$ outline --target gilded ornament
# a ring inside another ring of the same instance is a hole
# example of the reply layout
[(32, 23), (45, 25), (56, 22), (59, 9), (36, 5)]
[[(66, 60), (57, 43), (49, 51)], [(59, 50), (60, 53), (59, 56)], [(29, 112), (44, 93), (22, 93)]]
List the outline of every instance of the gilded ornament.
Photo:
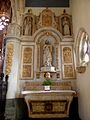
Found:
[(7, 45), (7, 49), (6, 62), (6, 67), (5, 71), (7, 75), (9, 75), (11, 71), (12, 63), (13, 54), (14, 50), (14, 45), (10, 43), (10, 44)]

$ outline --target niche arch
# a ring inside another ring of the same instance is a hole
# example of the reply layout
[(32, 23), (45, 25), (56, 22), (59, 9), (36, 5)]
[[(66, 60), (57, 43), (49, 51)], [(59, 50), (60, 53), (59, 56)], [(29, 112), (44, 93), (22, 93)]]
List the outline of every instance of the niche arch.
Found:
[(35, 62), (36, 66), (35, 64), (36, 68), (36, 70), (39, 71), (41, 70), (41, 67), (43, 67), (43, 48), (45, 44), (45, 43), (47, 39), (49, 43), (52, 48), (52, 57), (53, 61), (52, 62), (52, 67), (53, 65), (56, 69), (60, 69), (60, 44), (62, 40), (62, 36), (60, 32), (53, 28), (49, 27), (47, 28), (42, 28), (37, 31), (36, 32), (34, 35), (34, 40), (36, 48), (35, 55), (36, 53), (36, 58), (37, 60)]

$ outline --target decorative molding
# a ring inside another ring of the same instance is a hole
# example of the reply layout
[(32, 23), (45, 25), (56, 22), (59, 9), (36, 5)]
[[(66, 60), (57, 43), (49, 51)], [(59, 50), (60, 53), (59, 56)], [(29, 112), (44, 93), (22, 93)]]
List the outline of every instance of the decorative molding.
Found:
[(45, 8), (47, 9), (42, 10), (40, 14), (37, 16), (33, 14), (32, 9), (29, 9), (28, 12), (22, 15), (21, 28), (22, 29), (21, 34), (24, 36), (33, 36), (35, 32), (41, 28), (47, 27), (47, 28), (51, 27), (55, 29), (60, 33), (64, 36), (62, 37), (70, 38), (66, 40), (69, 41), (67, 40), (71, 41), (74, 39), (71, 39), (73, 34), (72, 27), (72, 19), (71, 15), (68, 14), (64, 8), (63, 12), (64, 10), (63, 14), (58, 15), (58, 17), (51, 9)]
[(72, 78), (76, 75), (74, 75), (73, 65), (64, 65), (64, 77), (67, 78)]
[(7, 36), (13, 36), (20, 37), (20, 31), (21, 33), (20, 29), (21, 31), (20, 25), (19, 25), (15, 23), (10, 23), (8, 27), (7, 34)]
[(77, 67), (76, 68), (77, 72), (80, 73), (85, 73), (86, 69), (86, 66), (79, 66)]

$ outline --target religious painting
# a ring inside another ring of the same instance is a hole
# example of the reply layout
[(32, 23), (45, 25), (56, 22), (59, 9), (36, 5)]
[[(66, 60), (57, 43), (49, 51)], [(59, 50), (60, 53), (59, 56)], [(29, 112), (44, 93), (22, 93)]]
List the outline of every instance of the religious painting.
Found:
[(34, 51), (33, 46), (22, 46), (22, 56), (21, 69), (21, 79), (33, 79), (33, 49)]

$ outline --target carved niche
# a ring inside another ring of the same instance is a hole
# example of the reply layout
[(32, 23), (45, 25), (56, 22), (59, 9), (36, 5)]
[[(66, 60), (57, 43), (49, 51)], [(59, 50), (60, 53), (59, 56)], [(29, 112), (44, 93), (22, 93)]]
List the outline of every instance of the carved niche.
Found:
[(43, 31), (43, 35), (39, 39), (37, 43), (37, 56), (38, 54), (37, 59), (37, 71), (40, 71), (42, 67), (48, 66), (50, 67), (54, 66), (57, 70), (58, 69), (59, 63), (58, 59), (59, 57), (59, 51), (58, 53), (59, 47), (59, 43), (57, 39), (53, 35), (51, 32), (46, 32), (44, 33)]
[(59, 20), (60, 24), (60, 31), (61, 31), (63, 36), (72, 36), (73, 32), (72, 34), (72, 19), (71, 15), (67, 14), (65, 8), (63, 12), (64, 13), (60, 16)]
[(65, 9), (63, 12), (64, 13), (58, 16), (55, 15), (55, 12), (53, 12), (49, 9), (47, 8), (45, 9), (37, 16), (32, 13), (32, 9), (29, 9), (28, 12), (23, 15), (22, 18), (21, 27), (22, 25), (21, 29), (22, 27), (21, 32), (21, 34), (27, 36), (32, 36), (36, 31), (37, 30), (41, 28), (47, 27), (49, 28), (51, 27), (56, 29), (65, 37), (70, 37), (68, 38), (72, 37), (73, 34), (72, 29), (72, 19), (71, 15), (67, 14)]
[(37, 23), (37, 27), (38, 29), (42, 27), (52, 27), (57, 28), (58, 25), (57, 24), (54, 17), (55, 16), (54, 13), (49, 9), (47, 8), (41, 12), (38, 24)]
[(22, 27), (23, 25), (22, 30), (22, 34), (26, 36), (32, 36), (35, 31), (36, 27), (35, 29), (35, 16), (33, 14), (31, 8), (30, 10), (29, 8), (28, 13), (27, 13), (23, 16), (23, 20)]

